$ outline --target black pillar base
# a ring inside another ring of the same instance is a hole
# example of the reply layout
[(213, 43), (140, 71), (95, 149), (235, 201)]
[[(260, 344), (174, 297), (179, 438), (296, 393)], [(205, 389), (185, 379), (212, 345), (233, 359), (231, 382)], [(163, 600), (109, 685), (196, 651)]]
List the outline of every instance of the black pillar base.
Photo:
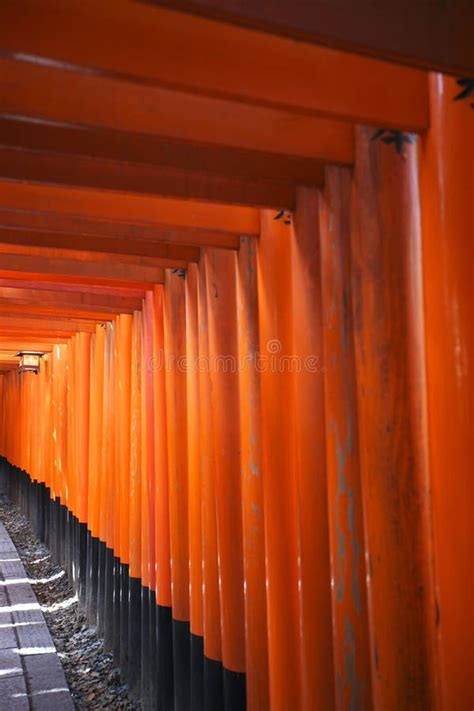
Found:
[(104, 637), (104, 617), (105, 609), (104, 611), (105, 597), (105, 577), (106, 555), (106, 547), (104, 542), (99, 540), (98, 543), (98, 570), (97, 593), (97, 633), (100, 637)]
[(87, 618), (90, 625), (97, 626), (98, 598), (98, 584), (99, 562), (99, 540), (87, 530), (87, 541), (86, 586), (86, 604)]
[(115, 562), (113, 550), (106, 547), (105, 552), (104, 594), (104, 612), (103, 616), (104, 638), (104, 649), (108, 652), (114, 652), (114, 597), (115, 587), (114, 570)]
[(128, 634), (128, 682), (130, 694), (136, 699), (140, 698), (141, 692), (142, 656), (142, 588), (140, 578), (129, 577)]
[(157, 648), (157, 640), (156, 636), (157, 628), (157, 615), (156, 596), (155, 592), (147, 589), (149, 601), (148, 637), (149, 641), (149, 651), (148, 680), (142, 678), (142, 706), (146, 711), (155, 709), (158, 687), (158, 671)]
[(115, 664), (119, 667), (121, 656), (121, 636), (120, 632), (121, 628), (121, 568), (120, 559), (116, 556), (114, 556), (113, 577), (113, 652)]
[(223, 675), (222, 663), (208, 658), (204, 656), (204, 689), (205, 707), (206, 711), (219, 711), (224, 708), (224, 698)]
[(203, 637), (191, 633), (190, 638), (191, 668), (191, 707), (192, 711), (204, 711), (204, 660)]
[(190, 633), (190, 626), (188, 621), (173, 620), (172, 624), (173, 632), (173, 651), (174, 673), (174, 691), (175, 711), (189, 711), (190, 707), (190, 645), (189, 641)]
[(156, 612), (157, 634), (156, 632), (158, 673), (157, 678), (157, 708), (164, 711), (173, 711), (174, 705), (174, 671), (173, 656), (172, 652), (173, 648), (173, 632), (171, 608), (159, 605), (156, 605)]

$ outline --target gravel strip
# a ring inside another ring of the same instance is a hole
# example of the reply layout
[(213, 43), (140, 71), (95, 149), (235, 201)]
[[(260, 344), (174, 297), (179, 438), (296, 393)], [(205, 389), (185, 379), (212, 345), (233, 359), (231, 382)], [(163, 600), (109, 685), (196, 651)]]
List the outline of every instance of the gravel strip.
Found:
[(0, 519), (4, 524), (16, 547), (27, 572), (57, 649), (76, 709), (116, 709), (137, 710), (141, 708), (139, 703), (129, 698), (127, 685), (121, 685), (119, 671), (114, 666), (112, 654), (104, 652), (102, 640), (97, 637), (94, 628), (89, 627), (63, 568), (53, 561), (47, 548), (36, 538), (26, 517), (10, 501), (5, 495), (0, 495)]

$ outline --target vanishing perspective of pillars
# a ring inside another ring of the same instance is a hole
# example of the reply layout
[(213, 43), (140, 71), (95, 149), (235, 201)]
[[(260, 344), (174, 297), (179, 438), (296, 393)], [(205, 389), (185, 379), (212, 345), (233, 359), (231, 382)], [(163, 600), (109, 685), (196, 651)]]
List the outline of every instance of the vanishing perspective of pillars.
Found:
[(421, 190), (428, 410), (430, 467), (433, 511), (435, 562), (437, 645), (440, 667), (440, 708), (444, 711), (474, 707), (472, 664), (474, 657), (474, 609), (473, 600), (474, 580), (474, 497), (473, 474), (474, 448), (474, 293), (473, 276), (474, 254), (473, 225), (474, 148), (473, 113), (468, 102), (452, 102), (459, 89), (453, 79), (435, 73), (430, 79), (431, 127), (421, 142)]
[(329, 528), (331, 547), (332, 607), (336, 708), (340, 711), (344, 709), (371, 709), (372, 705), (366, 585), (366, 569), (358, 429), (358, 420), (351, 284), (351, 218), (350, 211), (351, 175), (349, 169), (331, 168), (326, 171), (324, 190), (320, 202), (321, 258), (324, 325), (324, 358), (326, 455), (328, 488)]
[[(472, 707), (473, 612), (471, 603), (473, 543), (472, 491), (473, 421), (472, 165), (474, 147), (469, 104), (451, 101), (457, 89), (451, 79), (431, 77), (431, 127), (420, 137), (357, 127), (354, 165), (326, 167), (320, 186), (292, 186), (292, 210), (195, 204), (192, 220), (212, 219), (213, 232), (188, 225), (179, 239), (207, 237), (187, 267), (163, 268), (137, 290), (140, 296), (116, 303), (110, 319), (68, 336), (45, 352), (38, 375), (13, 369), (0, 373), (0, 484), (30, 518), (35, 531), (67, 571), (90, 623), (96, 625), (122, 676), (144, 709), (167, 711), (452, 711)], [(179, 221), (188, 206), (170, 200), (167, 209)]]
[(356, 134), (356, 159), (352, 190), (352, 263), (354, 328), (363, 504), (365, 524), (370, 638), (374, 705), (376, 709), (408, 708), (421, 710), (434, 708), (434, 680), (433, 633), (436, 615), (433, 591), (427, 437), (421, 249), (421, 224), (416, 146), (410, 146), (402, 157), (390, 146), (371, 140), (373, 129), (358, 128)]

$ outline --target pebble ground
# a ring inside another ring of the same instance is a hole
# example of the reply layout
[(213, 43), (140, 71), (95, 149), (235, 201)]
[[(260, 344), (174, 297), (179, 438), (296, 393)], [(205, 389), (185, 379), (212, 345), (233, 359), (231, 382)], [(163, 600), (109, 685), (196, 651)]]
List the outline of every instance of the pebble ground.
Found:
[(27, 519), (18, 508), (14, 507), (5, 495), (0, 495), (0, 518), (12, 539), (29, 577), (33, 581), (32, 586), (42, 609), (51, 635), (57, 648), (76, 709), (82, 710), (105, 709), (110, 710), (119, 709), (134, 711), (141, 709), (140, 703), (129, 698), (127, 685), (121, 684), (119, 670), (114, 666), (113, 655), (104, 651), (102, 640), (97, 637), (95, 630), (88, 625), (63, 568), (53, 561), (47, 548), (36, 538)]

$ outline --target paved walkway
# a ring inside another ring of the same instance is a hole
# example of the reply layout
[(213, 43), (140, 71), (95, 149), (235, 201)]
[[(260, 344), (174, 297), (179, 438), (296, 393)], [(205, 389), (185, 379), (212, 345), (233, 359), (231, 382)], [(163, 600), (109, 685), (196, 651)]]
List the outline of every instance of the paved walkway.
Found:
[(61, 664), (41, 610), (15, 547), (4, 526), (0, 522), (0, 709), (7, 711), (27, 710), (56, 711), (72, 711), (74, 707)]

